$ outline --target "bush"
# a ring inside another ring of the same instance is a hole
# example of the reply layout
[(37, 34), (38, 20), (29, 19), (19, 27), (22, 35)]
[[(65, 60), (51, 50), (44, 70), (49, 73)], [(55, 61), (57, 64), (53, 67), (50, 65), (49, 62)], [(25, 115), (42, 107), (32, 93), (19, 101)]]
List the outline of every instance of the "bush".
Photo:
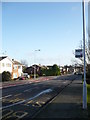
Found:
[(44, 74), (46, 76), (56, 76), (60, 75), (60, 69), (59, 68), (55, 63), (51, 68), (47, 69), (43, 69), (41, 70), (42, 76)]
[(90, 65), (87, 65), (87, 70), (86, 77), (89, 78), (90, 78)]
[(2, 81), (10, 81), (11, 80), (11, 76), (10, 72), (6, 71), (5, 70), (2, 74)]

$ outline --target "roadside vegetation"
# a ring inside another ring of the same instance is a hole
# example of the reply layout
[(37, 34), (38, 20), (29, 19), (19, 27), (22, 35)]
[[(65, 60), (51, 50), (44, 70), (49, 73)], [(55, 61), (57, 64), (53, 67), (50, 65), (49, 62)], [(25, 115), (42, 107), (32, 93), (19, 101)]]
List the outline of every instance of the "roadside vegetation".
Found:
[(86, 75), (87, 79), (86, 77), (87, 83), (87, 101), (88, 111), (88, 115), (90, 119), (90, 65), (87, 65), (87, 71)]
[(41, 71), (42, 77), (43, 75), (46, 76), (56, 76), (60, 75), (60, 69), (59, 68), (55, 63), (51, 68), (47, 69), (42, 69)]
[(89, 119), (90, 117), (90, 84), (87, 84), (87, 99), (88, 111)]
[(6, 81), (10, 81), (11, 80), (11, 76), (10, 72), (6, 71), (5, 70), (2, 74), (2, 82)]
[(90, 84), (90, 64), (88, 65), (87, 66), (87, 71), (86, 75), (87, 79), (87, 84)]

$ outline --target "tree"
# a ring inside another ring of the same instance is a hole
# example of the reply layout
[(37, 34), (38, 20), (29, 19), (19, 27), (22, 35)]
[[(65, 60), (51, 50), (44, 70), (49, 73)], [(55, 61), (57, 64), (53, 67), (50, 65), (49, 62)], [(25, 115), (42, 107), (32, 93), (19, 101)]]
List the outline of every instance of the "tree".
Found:
[(28, 67), (28, 62), (24, 59), (20, 61), (22, 62), (21, 63), (24, 65), (26, 66), (24, 67)]
[(60, 71), (59, 67), (55, 64), (53, 66), (48, 69), (42, 69), (41, 71), (42, 75), (51, 76), (55, 76), (60, 75)]
[(28, 68), (28, 63), (24, 58), (22, 61), (21, 59), (21, 63), (25, 66), (23, 66), (23, 70), (22, 70), (25, 74), (26, 70), (27, 66)]
[(2, 81), (10, 81), (11, 80), (11, 76), (10, 72), (6, 71), (5, 70), (2, 74)]
[(52, 71), (54, 76), (60, 75), (60, 69), (59, 68), (55, 63), (52, 67)]

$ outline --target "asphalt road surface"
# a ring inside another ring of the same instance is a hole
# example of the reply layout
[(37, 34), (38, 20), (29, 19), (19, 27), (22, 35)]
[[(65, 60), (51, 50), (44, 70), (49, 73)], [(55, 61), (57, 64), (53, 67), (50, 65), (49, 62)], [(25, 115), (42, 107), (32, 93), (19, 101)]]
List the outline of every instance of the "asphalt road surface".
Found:
[(30, 83), (16, 86), (4, 88), (2, 90), (2, 98), (0, 98), (0, 99), (2, 102), (2, 108), (0, 108), (1, 111), (2, 109), (2, 119), (5, 120), (14, 120), (21, 119), (23, 120), (28, 118), (29, 120), (33, 118), (36, 113), (40, 110), (51, 100), (56, 96), (71, 83), (71, 82), (81, 76), (75, 75), (66, 75), (68, 76), (64, 76), (56, 77), (55, 79), (55, 77), (50, 80), (45, 81), (35, 82)]

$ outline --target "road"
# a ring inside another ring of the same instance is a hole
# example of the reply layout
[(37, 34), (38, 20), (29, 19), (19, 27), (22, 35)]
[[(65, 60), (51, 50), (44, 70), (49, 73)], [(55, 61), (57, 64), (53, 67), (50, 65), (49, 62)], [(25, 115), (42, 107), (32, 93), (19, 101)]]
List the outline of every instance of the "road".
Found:
[(22, 120), (29, 118), (29, 119), (34, 117), (35, 114), (40, 110), (51, 100), (56, 96), (72, 82), (72, 80), (74, 80), (81, 76), (75, 75), (69, 75), (65, 76), (55, 77), (53, 78), (52, 76), (52, 79), (46, 81), (32, 82), (27, 83), (29, 84), (18, 85), (10, 87), (3, 88), (2, 91), (2, 99), (0, 97), (0, 100), (2, 100), (2, 109), (1, 107), (0, 110), (2, 110), (2, 119), (5, 120), (14, 119), (12, 120), (20, 119), (24, 119)]

